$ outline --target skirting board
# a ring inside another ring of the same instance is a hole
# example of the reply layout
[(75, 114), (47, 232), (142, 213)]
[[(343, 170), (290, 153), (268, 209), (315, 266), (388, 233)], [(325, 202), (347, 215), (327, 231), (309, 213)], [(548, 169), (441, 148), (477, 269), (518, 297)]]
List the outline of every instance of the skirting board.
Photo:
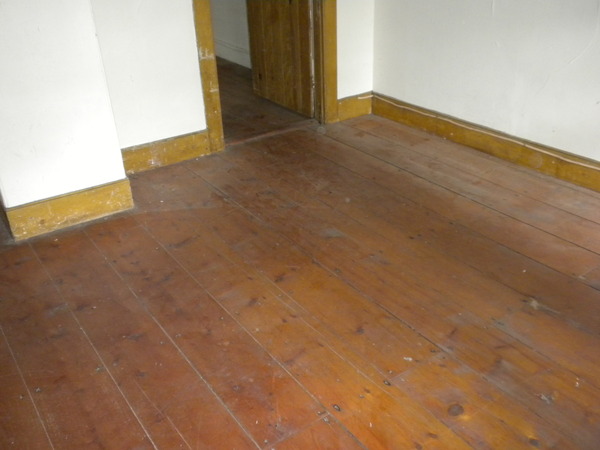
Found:
[(222, 58), (248, 68), (251, 68), (250, 52), (249, 49), (240, 47), (225, 41), (218, 39), (214, 39), (215, 47), (215, 51), (219, 58)]
[(208, 131), (205, 130), (200, 132), (189, 134), (141, 145), (127, 148), (122, 150), (123, 160), (125, 168), (127, 174), (132, 174), (196, 158), (211, 152)]
[(79, 224), (115, 213), (127, 210), (133, 207), (133, 200), (129, 180), (125, 179), (104, 185), (11, 208), (6, 208), (6, 214), (12, 235), (18, 241)]
[(338, 100), (338, 110), (337, 112), (339, 121), (347, 120), (353, 118), (372, 113), (372, 106), (373, 92), (366, 92), (358, 95), (348, 97)]
[(600, 163), (592, 160), (506, 134), (397, 100), (374, 92), (373, 97), (373, 114), (436, 134), (449, 140), (471, 147), (489, 154), (586, 188), (600, 191)]

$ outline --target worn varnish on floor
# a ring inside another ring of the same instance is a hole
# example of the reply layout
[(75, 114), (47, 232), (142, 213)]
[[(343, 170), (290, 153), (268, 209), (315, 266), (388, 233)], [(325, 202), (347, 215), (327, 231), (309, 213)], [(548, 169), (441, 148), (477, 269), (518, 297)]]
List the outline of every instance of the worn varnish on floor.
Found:
[(132, 183), (137, 208), (130, 213), (17, 245), (0, 247), (0, 448), (340, 448), (404, 449), (409, 448), (517, 448), (596, 449), (600, 436), (600, 195), (548, 178), (371, 115), (315, 131), (310, 124), (230, 147), (223, 153), (133, 176)]

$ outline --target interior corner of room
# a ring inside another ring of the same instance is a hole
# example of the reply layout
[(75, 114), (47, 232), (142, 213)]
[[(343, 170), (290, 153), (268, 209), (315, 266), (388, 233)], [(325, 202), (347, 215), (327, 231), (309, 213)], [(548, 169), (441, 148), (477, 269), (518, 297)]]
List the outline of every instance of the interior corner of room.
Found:
[[(0, 136), (0, 192), (14, 237), (20, 239), (129, 208), (135, 200), (126, 186), (126, 175), (192, 158), (223, 149), (223, 133), (215, 55), (246, 67), (252, 66), (252, 42), (247, 14), (256, 0), (182, 0), (142, 3), (132, 0), (66, 0), (58, 4), (39, 4), (34, 13), (25, 1), (7, 0), (0, 5), (0, 55), (7, 63), (0, 75), (3, 132)], [(280, 37), (278, 44), (294, 42), (297, 47), (309, 46), (310, 59), (301, 60), (297, 67), (309, 67), (320, 104), (308, 103), (322, 122), (333, 122), (373, 112), (591, 189), (599, 190), (600, 118), (599, 0), (506, 3), (500, 2), (377, 0), (294, 0), (287, 3), (291, 9), (309, 5), (314, 34), (301, 34), (308, 25), (301, 21), (293, 35)], [(125, 198), (108, 208), (109, 197), (91, 203), (78, 193), (93, 191), (93, 195), (113, 195), (106, 186), (116, 186)], [(56, 203), (67, 196), (71, 199), (64, 213), (70, 220), (56, 220)], [(272, 29), (267, 16), (260, 17), (263, 39)]]

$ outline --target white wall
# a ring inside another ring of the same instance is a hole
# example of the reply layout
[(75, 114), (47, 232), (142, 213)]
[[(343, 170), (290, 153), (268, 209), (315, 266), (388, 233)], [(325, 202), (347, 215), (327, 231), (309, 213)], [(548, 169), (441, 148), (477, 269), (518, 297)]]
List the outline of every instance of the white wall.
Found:
[(0, 190), (5, 207), (12, 207), (125, 178), (122, 160), (113, 119), (94, 26), (90, 3), (78, 0), (33, 1), (15, 0), (2, 0), (0, 4), (0, 110)]
[(374, 91), (411, 103), (514, 135), (600, 161), (600, 0), (454, 0), (376, 0), (375, 23)]
[(91, 0), (116, 124), (121, 148), (142, 144), (206, 129), (206, 124), (193, 17), (192, 0)]
[(251, 67), (246, 0), (211, 0), (211, 11), (213, 23), (213, 29), (215, 44), (215, 51), (218, 56), (246, 67)]
[(344, 98), (373, 90), (373, 66), (374, 44), (374, 22), (375, 0), (337, 0), (337, 40), (338, 90), (338, 98)]

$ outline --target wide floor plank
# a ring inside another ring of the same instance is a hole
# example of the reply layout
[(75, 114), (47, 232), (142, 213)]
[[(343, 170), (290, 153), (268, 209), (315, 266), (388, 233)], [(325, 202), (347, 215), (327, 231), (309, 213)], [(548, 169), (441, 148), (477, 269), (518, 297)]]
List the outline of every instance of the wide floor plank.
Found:
[[(153, 448), (152, 442), (143, 426), (106, 368), (106, 364), (99, 356), (78, 323), (72, 309), (66, 304), (58, 293), (55, 285), (30, 247), (26, 244), (2, 255), (0, 261), (0, 285), (3, 289), (0, 316), (0, 325), (6, 340), (12, 350), (28, 392), (34, 403), (53, 448), (102, 448), (105, 442), (114, 440), (129, 448)], [(30, 431), (26, 429), (20, 429), (17, 436)]]
[[(129, 290), (128, 286), (84, 233), (77, 233), (47, 242), (35, 242), (34, 248), (55, 280), (59, 283), (61, 292), (78, 319), (79, 323), (106, 364), (105, 370), (109, 371), (129, 400), (131, 406), (145, 427), (153, 442), (159, 448), (192, 448), (214, 444), (220, 440), (219, 427), (226, 426), (229, 431), (227, 444), (242, 447), (251, 445), (251, 440), (198, 372), (181, 354), (142, 302)], [(81, 285), (86, 286), (87, 293), (82, 296)], [(77, 258), (65, 258), (65, 255), (77, 255)], [(171, 381), (165, 384), (165, 376)]]
[(600, 440), (600, 226), (595, 206), (600, 205), (600, 194), (576, 188), (379, 118), (367, 117), (318, 129), (310, 122), (234, 144), (222, 153), (136, 175), (131, 178), (136, 210), (21, 244), (7, 243), (0, 246), (0, 448), (360, 448), (383, 449), (427, 448), (596, 449)]

